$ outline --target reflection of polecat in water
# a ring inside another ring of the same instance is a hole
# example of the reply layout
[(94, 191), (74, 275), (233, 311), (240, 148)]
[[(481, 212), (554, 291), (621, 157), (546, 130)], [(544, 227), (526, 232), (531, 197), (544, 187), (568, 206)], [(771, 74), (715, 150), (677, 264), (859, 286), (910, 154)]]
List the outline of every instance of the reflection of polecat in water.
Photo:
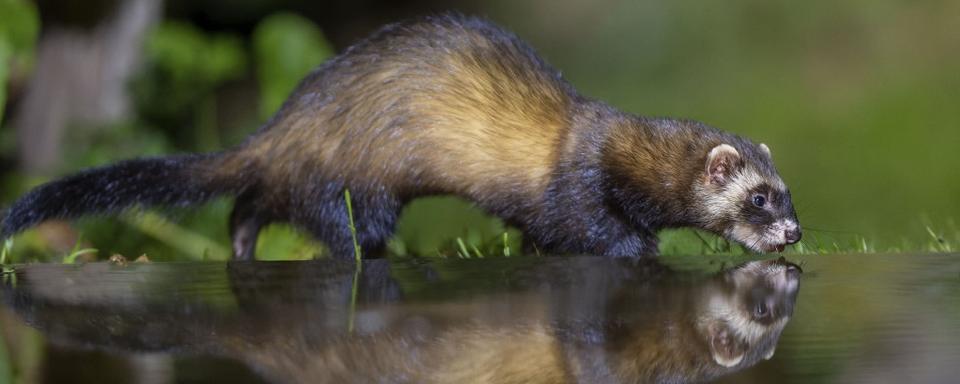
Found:
[(727, 237), (758, 251), (774, 251), (799, 240), (800, 232), (787, 188), (775, 170), (768, 147), (693, 121), (645, 118), (627, 114), (581, 95), (519, 38), (483, 20), (446, 15), (390, 25), (346, 50), (306, 77), (274, 117), (240, 146), (220, 153), (132, 160), (83, 172), (43, 185), (14, 203), (3, 220), (0, 237), (6, 237), (50, 218), (71, 218), (98, 212), (114, 212), (134, 205), (187, 206), (222, 195), (238, 197), (230, 221), (235, 258), (252, 259), (260, 227), (272, 222), (289, 222), (329, 244), (335, 256), (351, 255), (352, 245), (343, 198), (345, 188), (352, 193), (360, 247), (376, 254), (392, 233), (401, 207), (415, 196), (455, 193), (522, 229), (539, 249), (549, 252), (633, 256), (656, 253), (656, 231), (666, 227), (695, 226)]
[[(160, 264), (127, 273), (92, 263), (80, 269), (38, 264), (17, 270), (17, 284), (3, 286), (4, 298), (21, 316), (56, 343), (112, 351), (171, 351), (178, 354), (210, 354), (240, 360), (271, 381), (290, 383), (389, 382), (441, 383), (700, 382), (749, 367), (771, 356), (797, 300), (800, 268), (783, 260), (754, 261), (709, 277), (698, 277), (619, 260), (598, 260), (594, 257), (553, 262), (512, 264), (510, 269), (483, 270), (491, 275), (473, 276), (488, 283), (503, 278), (504, 285), (485, 285), (481, 295), (443, 293), (444, 300), (398, 298), (413, 292), (434, 292), (440, 288), (427, 276), (416, 278), (407, 265), (395, 270), (385, 263), (367, 263), (360, 281), (355, 313), (349, 303), (353, 273), (335, 262), (316, 264), (243, 264), (230, 267), (235, 296), (229, 300), (210, 300), (225, 292), (204, 274), (182, 276), (177, 268)], [(404, 273), (412, 290), (401, 289), (388, 276)], [(158, 282), (170, 283), (171, 279), (180, 283), (157, 296)], [(114, 284), (105, 286), (100, 282), (106, 274)], [(348, 331), (348, 319), (355, 319), (353, 331)], [(466, 264), (452, 264), (453, 270), (461, 270)], [(440, 271), (452, 266), (434, 264)]]
[[(387, 331), (334, 342), (298, 362), (302, 370), (293, 369), (270, 348), (260, 348), (245, 355), (245, 360), (277, 376), (283, 382), (378, 382), (385, 378), (403, 378), (401, 382), (436, 383), (468, 382), (473, 383), (592, 383), (701, 382), (738, 371), (772, 357), (781, 333), (792, 314), (799, 286), (800, 267), (781, 259), (748, 263), (707, 280), (686, 284), (668, 280), (669, 286), (646, 291), (628, 283), (620, 287), (620, 296), (602, 316), (555, 318), (536, 314), (547, 312), (544, 302), (555, 298), (557, 287), (551, 287), (547, 297), (516, 297), (505, 305), (502, 297), (496, 297), (486, 304), (461, 305), (431, 312), (459, 315), (448, 328), (418, 333), (407, 330), (398, 333)], [(430, 328), (417, 322), (429, 317), (427, 309), (414, 310), (408, 328)], [(511, 307), (515, 317), (496, 321), (486, 319), (507, 307)], [(299, 336), (268, 341), (288, 348)]]

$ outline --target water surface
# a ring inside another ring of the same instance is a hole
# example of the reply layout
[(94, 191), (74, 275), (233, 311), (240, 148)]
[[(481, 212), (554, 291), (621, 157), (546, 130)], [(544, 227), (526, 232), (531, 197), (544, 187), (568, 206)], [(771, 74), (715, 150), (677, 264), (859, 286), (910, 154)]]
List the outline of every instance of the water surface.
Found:
[(371, 382), (608, 382), (717, 380), (729, 382), (952, 382), (960, 369), (960, 254), (874, 255), (806, 255), (788, 261), (735, 259), (724, 256), (666, 257), (662, 263), (575, 257), (413, 261), (366, 260), (359, 274), (352, 263), (328, 261), (290, 262), (106, 264), (21, 266), (3, 281), (3, 319), (14, 319), (11, 329), (38, 329), (49, 346), (39, 368), (46, 381), (99, 382)]

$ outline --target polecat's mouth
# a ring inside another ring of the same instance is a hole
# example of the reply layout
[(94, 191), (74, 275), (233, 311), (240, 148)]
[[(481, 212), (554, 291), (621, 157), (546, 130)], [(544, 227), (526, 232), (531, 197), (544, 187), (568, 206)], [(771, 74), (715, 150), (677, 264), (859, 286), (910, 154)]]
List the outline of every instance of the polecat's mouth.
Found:
[(736, 224), (731, 230), (727, 232), (727, 237), (732, 240), (738, 242), (754, 252), (763, 253), (778, 253), (783, 252), (788, 244), (785, 241), (782, 230), (778, 230), (770, 227), (760, 227), (744, 224)]
[(786, 244), (771, 244), (767, 246), (766, 252), (775, 252), (779, 253), (784, 251), (785, 249)]
[(784, 251), (787, 244), (783, 243), (757, 242), (751, 246), (746, 244), (747, 248), (748, 248), (755, 252), (762, 253), (779, 253)]

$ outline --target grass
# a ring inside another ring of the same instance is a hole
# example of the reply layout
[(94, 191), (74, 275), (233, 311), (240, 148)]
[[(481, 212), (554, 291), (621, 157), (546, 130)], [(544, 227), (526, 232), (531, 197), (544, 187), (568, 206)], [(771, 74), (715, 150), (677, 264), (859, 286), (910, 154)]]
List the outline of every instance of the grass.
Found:
[(936, 252), (953, 252), (956, 248), (953, 243), (947, 240), (942, 233), (938, 233), (933, 230), (930, 226), (926, 226), (925, 228), (931, 239), (928, 245), (928, 250)]
[[(159, 260), (226, 260), (230, 255), (226, 231), (220, 235), (223, 217), (229, 209), (229, 201), (224, 201), (207, 215), (206, 221), (192, 221), (182, 225), (157, 212), (145, 211), (122, 214), (118, 219), (105, 219), (127, 229), (123, 231), (88, 227), (81, 223), (83, 237), (95, 247), (89, 249), (74, 248), (65, 255), (50, 249), (38, 232), (28, 232), (18, 238), (16, 248), (10, 242), (0, 259), (5, 264), (32, 261), (58, 260), (67, 263), (76, 262), (81, 256), (93, 253), (96, 247), (108, 253), (161, 255)], [(522, 234), (515, 229), (501, 226), (484, 226), (483, 222), (451, 221), (432, 223), (437, 217), (421, 217), (412, 223), (416, 230), (399, 230), (389, 244), (388, 257), (407, 257), (476, 258), (541, 256), (536, 248), (524, 252), (521, 247)], [(803, 241), (786, 249), (786, 254), (957, 252), (960, 247), (960, 228), (950, 222), (940, 226), (928, 224), (914, 226), (915, 230), (905, 234), (899, 243), (855, 233), (805, 228)], [(705, 232), (685, 229), (664, 231), (660, 235), (660, 255), (743, 255), (752, 253), (739, 245)], [(318, 256), (321, 245), (287, 226), (272, 226), (259, 237), (257, 255), (260, 260), (308, 259)], [(345, 189), (343, 196), (347, 214), (346, 226), (350, 232), (355, 262), (359, 262), (363, 257), (357, 230), (364, 223), (356, 221), (351, 192)], [(436, 205), (420, 205), (421, 211), (441, 212), (450, 216), (475, 214), (460, 206)], [(436, 236), (436, 242), (425, 246), (421, 239), (426, 235)], [(139, 240), (128, 237), (140, 233)], [(120, 249), (116, 249), (119, 242), (126, 244)], [(445, 231), (433, 233), (438, 226)]]
[(7, 266), (7, 259), (13, 247), (13, 238), (10, 239), (6, 239), (2, 248), (0, 251), (0, 265)]
[[(501, 235), (480, 244), (472, 243), (468, 247), (463, 238), (459, 236), (455, 238), (456, 244), (456, 256), (460, 258), (483, 258), (488, 254), (492, 256), (496, 256), (509, 257), (514, 254), (510, 244), (509, 232), (504, 231)], [(499, 254), (495, 252), (484, 253), (481, 249), (485, 249), (499, 251)], [(441, 257), (445, 255), (438, 251)]]
[(8, 258), (12, 250), (13, 246), (13, 239), (6, 239), (1, 250), (0, 248), (0, 268), (2, 268), (2, 274), (4, 283), (10, 282), (12, 285), (16, 285), (16, 278), (15, 269), (11, 266), (7, 264)]
[(83, 240), (82, 242), (82, 237), (78, 237), (77, 241), (74, 246), (72, 250), (63, 258), (63, 264), (72, 264), (76, 263), (77, 258), (84, 255), (91, 254), (96, 254), (99, 250), (92, 248), (82, 248)]
[(201, 234), (182, 227), (160, 215), (149, 210), (141, 213), (121, 215), (121, 220), (142, 232), (168, 245), (194, 260), (204, 260), (209, 259), (226, 260), (230, 254), (229, 249), (222, 245)]
[(348, 325), (348, 331), (351, 335), (354, 332), (356, 307), (359, 281), (362, 269), (362, 252), (357, 238), (357, 234), (352, 205), (352, 200), (350, 194), (349, 189), (345, 189), (344, 194), (345, 203), (348, 215), (348, 224), (353, 244), (355, 263), (355, 269), (352, 282), (350, 303)]
[(352, 239), (355, 259), (359, 266), (362, 257), (362, 252), (357, 238), (357, 234), (356, 227), (354, 219), (351, 196), (348, 188), (344, 192), (344, 197), (348, 215), (348, 224)]
[[(889, 253), (934, 252), (947, 253), (960, 251), (960, 231), (936, 229), (932, 226), (925, 226), (921, 232), (905, 237), (895, 246), (882, 245), (874, 239), (859, 234), (827, 235), (808, 229), (802, 242), (787, 248), (786, 254), (811, 255), (841, 253)], [(452, 236), (431, 253), (423, 254), (404, 250), (402, 245), (403, 239), (395, 238), (391, 243), (389, 257), (429, 257), (473, 259), (473, 258), (542, 256), (539, 251), (524, 252), (519, 249), (519, 235), (511, 236), (509, 230), (488, 238), (479, 237), (467, 228), (468, 235)], [(168, 245), (184, 257), (194, 260), (214, 259), (223, 261), (230, 254), (225, 246), (192, 230), (175, 224), (155, 213), (124, 216), (123, 221), (145, 232), (154, 239)], [(707, 255), (740, 255), (753, 253), (740, 245), (714, 235), (695, 230), (668, 230), (660, 235), (660, 253), (665, 256), (702, 254)], [(355, 221), (352, 202), (349, 191), (344, 191), (344, 197), (348, 218), (347, 225), (351, 235), (354, 253), (353, 257), (360, 270), (363, 253), (357, 235), (357, 226), (362, 224)], [(23, 262), (22, 257), (23, 250), (14, 249), (13, 242), (8, 240), (3, 246), (0, 262), (7, 272), (9, 263)], [(96, 253), (97, 248), (82, 248), (79, 243), (59, 260), (68, 264), (76, 262), (80, 256)], [(317, 244), (306, 237), (288, 239), (297, 243), (288, 248), (310, 248), (307, 244)], [(269, 259), (282, 260), (281, 254)], [(304, 257), (298, 252), (296, 259)], [(400, 251), (396, 251), (398, 242)]]
[[(922, 233), (915, 233), (908, 237), (904, 237), (898, 246), (881, 245), (878, 241), (869, 237), (853, 233), (805, 229), (804, 240), (786, 249), (786, 254), (808, 254), (859, 253), (939, 252), (943, 253), (956, 252), (960, 243), (960, 230), (955, 228), (938, 230), (930, 225), (925, 225)], [(661, 241), (660, 252), (665, 255), (678, 254), (686, 255), (693, 254), (730, 254), (735, 255), (753, 253), (744, 247), (720, 237), (697, 230), (672, 230), (663, 232), (660, 237)]]

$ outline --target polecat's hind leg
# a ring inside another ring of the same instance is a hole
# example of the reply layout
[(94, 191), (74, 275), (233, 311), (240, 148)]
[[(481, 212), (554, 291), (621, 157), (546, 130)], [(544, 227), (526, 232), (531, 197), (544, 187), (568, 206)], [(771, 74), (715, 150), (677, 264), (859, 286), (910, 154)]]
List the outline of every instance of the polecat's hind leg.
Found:
[(245, 261), (254, 260), (257, 241), (260, 230), (268, 223), (268, 220), (256, 206), (254, 193), (248, 192), (238, 197), (235, 202), (230, 218), (229, 226), (233, 252), (232, 259)]
[(605, 250), (601, 252), (603, 256), (617, 258), (621, 257), (634, 258), (653, 258), (657, 256), (658, 252), (658, 243), (656, 235), (648, 232), (642, 232), (638, 231), (629, 233), (607, 244)]
[[(384, 191), (366, 192), (359, 190), (351, 190), (352, 209), (358, 244), (364, 258), (376, 258), (385, 256), (386, 242), (393, 233), (401, 207), (400, 199)], [(348, 213), (342, 189), (335, 191), (328, 191), (319, 196), (307, 207), (294, 214), (294, 223), (305, 229), (326, 244), (334, 258), (345, 259), (354, 259), (353, 239), (350, 230)]]

